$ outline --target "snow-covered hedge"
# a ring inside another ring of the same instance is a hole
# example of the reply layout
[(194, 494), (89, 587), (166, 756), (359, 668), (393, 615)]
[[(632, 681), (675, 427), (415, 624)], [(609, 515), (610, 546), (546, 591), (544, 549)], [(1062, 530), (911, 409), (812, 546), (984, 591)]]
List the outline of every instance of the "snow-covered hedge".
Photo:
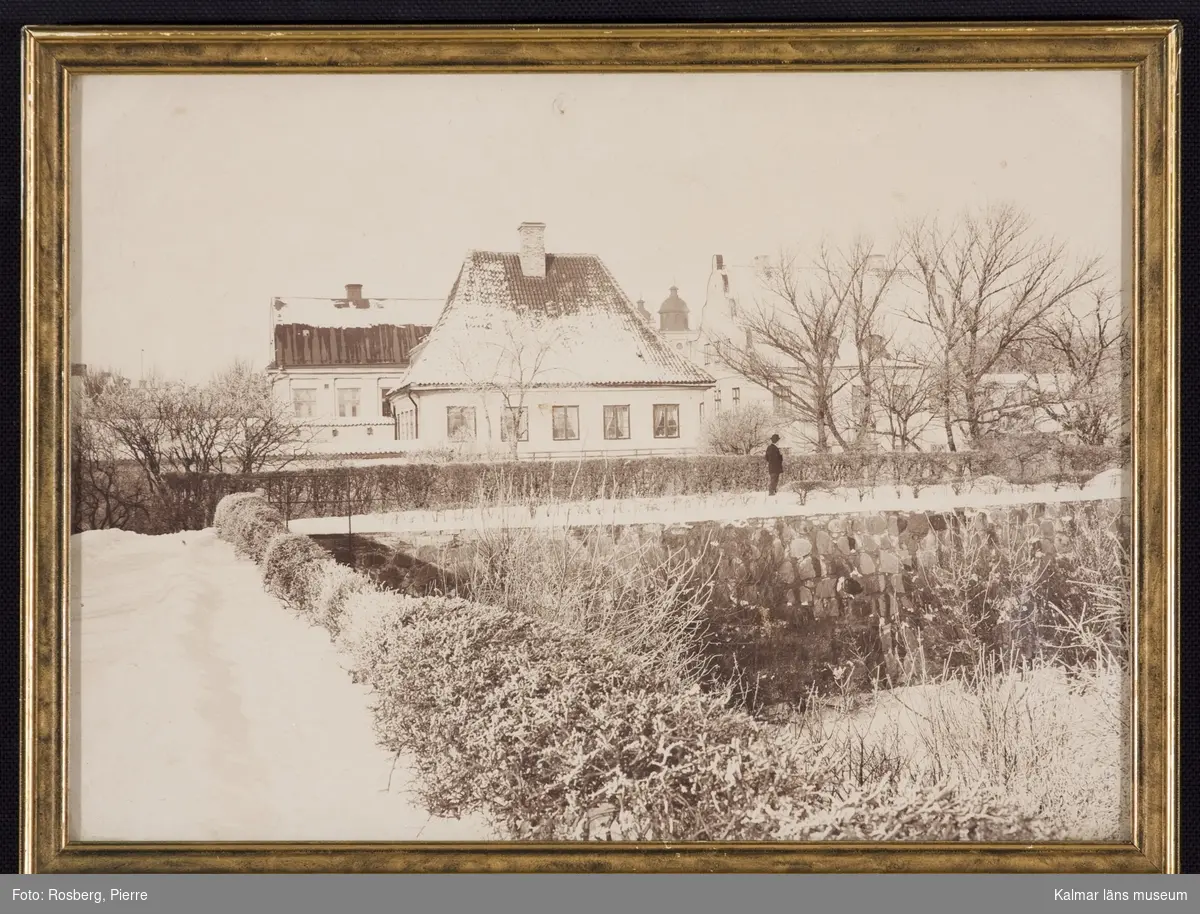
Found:
[[(766, 488), (766, 470), (762, 456), (708, 455), (567, 461), (534, 460), (489, 462), (414, 463), (380, 466), (346, 467), (224, 478), (222, 484), (264, 487), (290, 518), (411, 510), (460, 508), (486, 503), (543, 503), (617, 497), (650, 497), (758, 491)], [(1028, 484), (1081, 482), (1123, 462), (1124, 452), (1119, 448), (1070, 446), (1051, 436), (1015, 436), (1020, 440), (1002, 442), (986, 449), (945, 453), (903, 452), (851, 452), (831, 454), (789, 454), (785, 459), (783, 482), (794, 491), (901, 483), (918, 487), (961, 482), (988, 475), (1007, 483)]]
[(268, 545), (273, 538), (287, 531), (286, 524), (281, 514), (269, 504), (264, 496), (256, 493), (239, 492), (224, 497), (217, 505), (214, 524), (219, 537), (232, 543), (238, 554), (260, 563)]
[(653, 665), (600, 639), (514, 612), (457, 601), (378, 596), (350, 601), (355, 622), (347, 628), (343, 646), (351, 651), (355, 678), (374, 688), (377, 737), (385, 747), (414, 757), (420, 797), (432, 813), (448, 815), (479, 811), (508, 838), (538, 840), (773, 840), (793, 835), (847, 838), (884, 835), (894, 840), (965, 837), (977, 840), (1032, 840), (1046, 836), (1037, 824), (993, 797), (964, 792), (950, 785), (865, 790), (853, 816), (837, 798), (845, 787), (816, 748), (728, 706), (725, 699), (662, 677)]
[(267, 589), (299, 611), (308, 614), (313, 613), (325, 579), (333, 574), (338, 566), (329, 553), (306, 535), (295, 533), (282, 533), (271, 540), (264, 552), (262, 561), (264, 585)]
[(251, 491), (231, 493), (220, 500), (214, 514), (214, 526), (219, 533), (231, 523), (237, 507), (255, 500), (259, 502), (264, 502), (262, 494)]
[(359, 597), (366, 599), (379, 595), (380, 589), (363, 575), (344, 565), (334, 563), (323, 570), (312, 610), (313, 619), (321, 625), (335, 638), (339, 636), (347, 619), (347, 608), (351, 600)]

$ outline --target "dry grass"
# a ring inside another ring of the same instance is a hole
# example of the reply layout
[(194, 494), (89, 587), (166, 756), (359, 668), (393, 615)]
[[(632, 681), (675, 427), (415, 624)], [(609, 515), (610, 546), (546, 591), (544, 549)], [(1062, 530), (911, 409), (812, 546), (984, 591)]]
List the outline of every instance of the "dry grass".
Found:
[[(713, 585), (712, 572), (702, 572), (703, 548), (698, 556), (643, 543), (635, 537), (622, 537), (619, 527), (589, 528), (586, 535), (575, 535), (568, 510), (555, 525), (534, 528), (510, 523), (483, 530), (474, 542), (469, 564), (463, 576), (472, 601), (519, 612), (580, 632), (594, 634), (648, 661), (683, 682), (698, 683), (706, 672), (700, 647), (705, 611)], [(492, 511), (512, 504), (498, 499), (479, 507)]]

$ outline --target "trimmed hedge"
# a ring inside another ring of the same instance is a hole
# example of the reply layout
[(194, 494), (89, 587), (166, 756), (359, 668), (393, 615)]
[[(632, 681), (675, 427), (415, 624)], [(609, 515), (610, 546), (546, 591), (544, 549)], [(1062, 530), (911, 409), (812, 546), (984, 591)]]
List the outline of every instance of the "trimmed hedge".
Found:
[(263, 580), (265, 588), (301, 612), (308, 614), (313, 613), (325, 579), (331, 576), (337, 566), (328, 552), (306, 535), (295, 533), (283, 533), (271, 540), (263, 555)]
[(288, 532), (278, 512), (267, 504), (261, 495), (249, 491), (227, 495), (218, 503), (215, 513), (215, 525), (218, 536), (233, 543), (238, 553), (262, 565), (264, 587), (297, 611), (323, 627), (333, 636), (339, 635), (343, 613), (353, 595), (378, 593), (378, 587), (360, 573), (337, 562), (330, 552), (305, 535)]
[(217, 505), (214, 513), (216, 531), (219, 537), (232, 543), (237, 553), (258, 563), (262, 560), (264, 553), (273, 538), (287, 532), (286, 522), (280, 512), (270, 505), (263, 496), (256, 493), (238, 492), (224, 497)]
[[(462, 508), (482, 502), (538, 503), (624, 497), (652, 497), (757, 491), (766, 487), (765, 465), (761, 456), (650, 457), (614, 460), (415, 463), (362, 467), (347, 467), (214, 478), (214, 485), (239, 489), (260, 487), (288, 518), (409, 510)], [(899, 484), (919, 487), (989, 476), (1015, 484), (1085, 481), (1104, 470), (1121, 466), (1126, 454), (1120, 448), (1069, 446), (1056, 437), (1036, 435), (995, 442), (985, 449), (957, 452), (857, 452), (789, 455), (785, 461), (784, 486), (803, 493), (818, 488)]]
[(476, 810), (508, 838), (534, 840), (779, 840), (800, 836), (851, 839), (886, 834), (892, 840), (1034, 840), (1046, 837), (1043, 826), (990, 795), (946, 785), (880, 785), (853, 804), (841, 800), (841, 776), (788, 732), (731, 709), (723, 699), (660, 676), (650, 664), (597, 638), (509, 611), (453, 600), (394, 597), (390, 608), (377, 596), (361, 607), (371, 614), (357, 625), (353, 650), (355, 679), (369, 684), (376, 694), (375, 725), (380, 744), (415, 758), (419, 797), (432, 813), (453, 816)]

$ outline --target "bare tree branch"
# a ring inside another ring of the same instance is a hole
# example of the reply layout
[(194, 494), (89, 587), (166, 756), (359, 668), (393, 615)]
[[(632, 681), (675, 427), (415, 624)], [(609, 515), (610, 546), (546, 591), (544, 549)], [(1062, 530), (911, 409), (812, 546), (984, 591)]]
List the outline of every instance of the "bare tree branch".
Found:
[(924, 299), (905, 313), (914, 323), (928, 330), (934, 342), (939, 373), (938, 401), (950, 449), (957, 449), (956, 430), (962, 428), (971, 442), (981, 439), (990, 426), (1024, 407), (1018, 398), (995, 398), (987, 389), (989, 375), (1013, 369), (1013, 357), (1037, 334), (1035, 329), (1047, 317), (1060, 311), (1075, 295), (1094, 286), (1102, 278), (1095, 258), (1069, 265), (1064, 244), (1035, 236), (1029, 218), (1010, 206), (1003, 205), (965, 214), (945, 229), (933, 219), (912, 224), (905, 232), (906, 276)]

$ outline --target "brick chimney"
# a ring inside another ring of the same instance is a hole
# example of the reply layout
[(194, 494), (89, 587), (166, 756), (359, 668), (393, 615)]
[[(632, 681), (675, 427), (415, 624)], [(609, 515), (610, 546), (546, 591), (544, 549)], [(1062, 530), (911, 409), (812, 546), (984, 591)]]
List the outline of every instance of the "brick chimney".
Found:
[(520, 241), (520, 259), (522, 271), (525, 276), (543, 278), (546, 272), (546, 256), (544, 235), (546, 225), (542, 223), (524, 222), (519, 226), (518, 230)]
[(346, 296), (346, 301), (352, 305), (359, 307), (365, 307), (368, 303), (363, 299), (362, 292), (363, 284), (346, 284), (345, 288)]

